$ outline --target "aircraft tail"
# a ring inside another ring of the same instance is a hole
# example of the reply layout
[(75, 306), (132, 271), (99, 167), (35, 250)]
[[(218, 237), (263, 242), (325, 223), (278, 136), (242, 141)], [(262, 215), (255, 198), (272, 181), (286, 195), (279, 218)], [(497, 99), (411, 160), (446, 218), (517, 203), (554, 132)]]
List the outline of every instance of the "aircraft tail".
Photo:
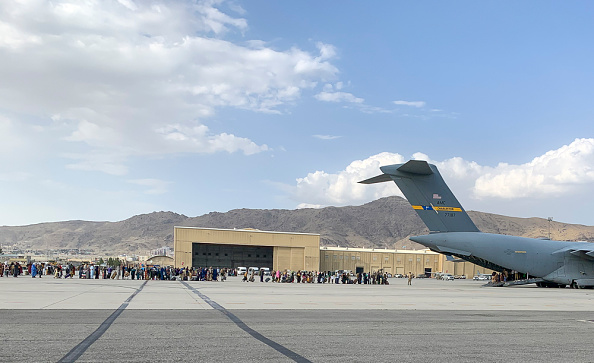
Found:
[(453, 194), (441, 176), (436, 166), (420, 160), (411, 160), (406, 163), (379, 167), (384, 174), (359, 182), (365, 184), (371, 184), (393, 180), (403, 193), (431, 232), (475, 232), (479, 231)]

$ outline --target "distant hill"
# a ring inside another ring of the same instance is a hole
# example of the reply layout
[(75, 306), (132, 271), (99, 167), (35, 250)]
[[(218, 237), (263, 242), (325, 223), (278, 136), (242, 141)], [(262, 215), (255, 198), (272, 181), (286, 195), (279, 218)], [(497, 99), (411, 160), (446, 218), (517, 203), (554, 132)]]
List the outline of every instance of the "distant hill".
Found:
[[(402, 248), (413, 249), (423, 247), (408, 240), (409, 236), (429, 233), (427, 229), (405, 199), (394, 196), (380, 199), (360, 206), (330, 207), (319, 209), (273, 210), (238, 209), (223, 213), (214, 212), (193, 218), (171, 212), (156, 212), (139, 215), (117, 222), (101, 222), (73, 221), (46, 223), (18, 227), (6, 226), (0, 227), (0, 245), (16, 245), (23, 249), (74, 248), (93, 250), (97, 253), (132, 253), (145, 254), (147, 250), (173, 245), (173, 226), (187, 226), (217, 228), (253, 228), (272, 231), (320, 233), (322, 245), (330, 245), (389, 248)], [(470, 211), (469, 215), (481, 231), (486, 232), (538, 238), (548, 236), (548, 220), (540, 218), (520, 218)], [(552, 221), (551, 234), (552, 239), (575, 241), (579, 240), (594, 242), (594, 227)]]

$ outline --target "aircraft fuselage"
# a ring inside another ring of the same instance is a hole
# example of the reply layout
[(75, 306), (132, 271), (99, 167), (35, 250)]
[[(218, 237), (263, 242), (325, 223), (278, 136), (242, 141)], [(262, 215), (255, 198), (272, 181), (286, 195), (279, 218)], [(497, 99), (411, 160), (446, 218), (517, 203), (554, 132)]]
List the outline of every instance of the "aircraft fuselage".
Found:
[(424, 245), (434, 251), (447, 254), (452, 254), (465, 259), (475, 257), (485, 260), (509, 270), (513, 270), (559, 284), (570, 284), (575, 281), (581, 286), (591, 286), (594, 282), (594, 258), (588, 259), (574, 254), (584, 248), (591, 249), (592, 244), (588, 242), (569, 242), (537, 239), (522, 237), (475, 232), (442, 232), (421, 236), (410, 237), (410, 239)]

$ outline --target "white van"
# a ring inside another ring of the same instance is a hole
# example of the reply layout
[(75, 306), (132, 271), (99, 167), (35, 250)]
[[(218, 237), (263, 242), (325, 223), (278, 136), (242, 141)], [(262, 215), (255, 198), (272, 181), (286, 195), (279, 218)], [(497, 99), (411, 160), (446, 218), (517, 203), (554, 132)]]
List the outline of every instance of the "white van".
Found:
[(245, 267), (237, 267), (237, 276), (243, 276), (247, 270), (247, 268)]
[(249, 267), (248, 270), (248, 274), (250, 277), (253, 271), (254, 275), (257, 275), (258, 274), (259, 268), (257, 267)]

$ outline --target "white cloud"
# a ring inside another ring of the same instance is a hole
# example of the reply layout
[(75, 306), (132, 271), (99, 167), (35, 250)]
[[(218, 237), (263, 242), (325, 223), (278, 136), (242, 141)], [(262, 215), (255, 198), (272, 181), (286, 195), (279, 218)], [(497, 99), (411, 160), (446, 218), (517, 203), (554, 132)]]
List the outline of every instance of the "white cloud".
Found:
[(323, 205), (315, 204), (300, 203), (296, 208), (299, 209), (320, 209), (324, 207)]
[(345, 86), (343, 82), (338, 82), (334, 84), (328, 83), (324, 84), (322, 91), (315, 95), (314, 97), (320, 101), (336, 103), (345, 103), (344, 108), (353, 108), (367, 114), (386, 113), (391, 113), (394, 111), (379, 107), (373, 106), (366, 104), (364, 99), (356, 96), (352, 93), (341, 91)]
[(363, 160), (355, 160), (343, 170), (334, 174), (318, 171), (313, 172), (302, 178), (297, 179), (297, 183), (292, 192), (292, 197), (301, 205), (317, 205), (321, 206), (334, 205), (344, 205), (360, 203), (392, 195), (402, 195), (393, 183), (384, 183), (371, 186), (356, 183), (365, 179), (381, 174), (380, 166), (404, 162), (405, 160), (403, 156), (386, 152), (375, 155)]
[(31, 179), (32, 175), (31, 173), (25, 172), (7, 172), (3, 173), (0, 173), (0, 182), (22, 182)]
[[(125, 172), (120, 163), (132, 156), (185, 152), (189, 153), (242, 152), (247, 155), (269, 150), (267, 146), (229, 132), (213, 133), (205, 124), (205, 120), (222, 107), (231, 107), (260, 112), (275, 113), (281, 105), (293, 102), (300, 97), (302, 91), (335, 78), (338, 71), (331, 61), (337, 53), (332, 45), (317, 43), (317, 54), (298, 49), (276, 50), (268, 47), (264, 41), (248, 40), (240, 45), (223, 39), (227, 33), (244, 32), (248, 27), (247, 21), (235, 15), (244, 12), (235, 6), (236, 13), (225, 13), (220, 9), (221, 1), (135, 1), (131, 0), (81, 1), (56, 0), (27, 2), (0, 1), (0, 108), (20, 117), (20, 121), (33, 118), (45, 120), (50, 131), (61, 132), (61, 140), (79, 153), (89, 153), (86, 163), (70, 164), (70, 168), (118, 173)], [(96, 154), (103, 155), (102, 162), (92, 162)], [(110, 163), (109, 154), (115, 158)]]
[(93, 151), (85, 154), (67, 154), (61, 155), (65, 158), (68, 159), (76, 160), (76, 162), (67, 164), (66, 168), (74, 170), (91, 171), (98, 171), (113, 175), (124, 175), (128, 173), (128, 168), (125, 164), (127, 158), (118, 153), (116, 153)]
[(594, 181), (594, 138), (575, 139), (571, 144), (548, 152), (541, 156), (535, 158), (528, 163), (518, 165), (500, 164), (494, 168), (485, 168), (482, 174), (476, 181), (474, 193), (477, 198), (504, 198), (508, 199), (521, 197), (540, 198), (563, 195), (569, 193), (578, 186), (586, 184), (591, 185)]
[(314, 138), (317, 138), (323, 140), (332, 140), (337, 139), (342, 137), (343, 136), (329, 135), (313, 135)]
[[(511, 198), (532, 200), (537, 199), (557, 198), (575, 194), (590, 195), (594, 184), (594, 138), (575, 139), (575, 141), (558, 149), (550, 151), (526, 164), (514, 165), (502, 163), (495, 167), (482, 166), (475, 162), (456, 157), (441, 161), (431, 160), (428, 155), (421, 153), (413, 154), (412, 159), (425, 160), (436, 165), (449, 186), (461, 201), (474, 201), (472, 205), (478, 206), (500, 200), (500, 209), (512, 208), (506, 213), (513, 215), (513, 208), (506, 201)], [(362, 160), (354, 161), (343, 170), (333, 173), (315, 171), (302, 178), (297, 179), (296, 184), (291, 190), (292, 198), (300, 205), (348, 205), (365, 203), (385, 196), (402, 195), (394, 183), (381, 183), (370, 185), (363, 185), (356, 182), (381, 174), (379, 166), (401, 163), (408, 161), (403, 155), (384, 152)]]
[(226, 151), (230, 153), (240, 151), (247, 155), (254, 154), (263, 151), (269, 150), (268, 145), (258, 145), (246, 138), (237, 137), (231, 134), (221, 133), (223, 134), (213, 135), (208, 132), (208, 127), (204, 125), (186, 126), (188, 125), (175, 124), (177, 125), (166, 125), (156, 130), (157, 133), (163, 135), (166, 142), (163, 146), (171, 149), (171, 150), (191, 152), (212, 153), (222, 151)]
[(23, 138), (18, 129), (18, 126), (10, 119), (1, 115), (0, 116), (0, 154), (6, 154), (11, 153), (23, 148), (24, 144)]
[(350, 93), (344, 92), (320, 92), (315, 96), (317, 100), (328, 102), (340, 102), (359, 103), (363, 103), (364, 99), (357, 97)]
[(401, 105), (419, 108), (424, 107), (426, 103), (423, 101), (407, 101), (400, 100), (396, 101), (393, 101), (393, 103), (397, 105)]
[(326, 83), (323, 87), (323, 91), (315, 95), (315, 98), (321, 101), (339, 103), (344, 102), (362, 105), (363, 107), (364, 99), (356, 97), (351, 93), (339, 91), (344, 88), (343, 82), (337, 82), (336, 84)]
[(157, 179), (152, 179), (140, 179), (128, 180), (129, 183), (147, 187), (149, 188), (143, 192), (146, 194), (154, 195), (163, 194), (168, 192), (167, 188), (172, 182), (165, 181)]

